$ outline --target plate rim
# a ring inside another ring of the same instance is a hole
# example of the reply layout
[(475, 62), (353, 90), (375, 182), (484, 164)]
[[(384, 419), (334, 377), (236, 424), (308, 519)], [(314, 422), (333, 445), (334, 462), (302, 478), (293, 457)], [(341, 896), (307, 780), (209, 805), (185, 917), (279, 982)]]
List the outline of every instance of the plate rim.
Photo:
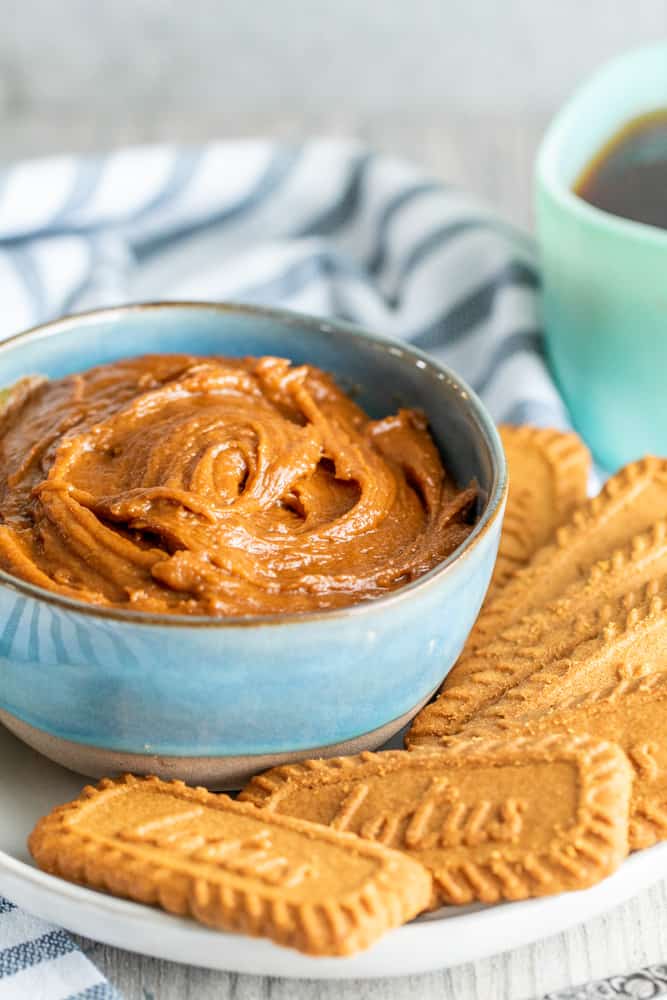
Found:
[[(208, 928), (191, 919), (170, 914), (158, 908), (106, 894), (53, 876), (0, 849), (0, 891), (4, 893), (8, 879), (10, 900), (13, 887), (24, 885), (31, 902), (36, 896), (37, 908), (19, 899), (17, 905), (43, 919), (107, 945), (158, 958), (221, 971), (317, 979), (380, 978), (423, 973), (477, 960), (551, 936), (592, 918), (619, 904), (667, 876), (667, 841), (631, 855), (616, 872), (590, 889), (476, 908), (462, 913), (428, 914), (387, 934), (372, 949), (347, 958), (314, 958), (265, 940)], [(440, 951), (437, 940), (440, 935), (446, 942), (446, 927), (464, 939), (470, 928), (471, 945), (463, 955)], [(107, 922), (102, 928), (96, 926), (91, 932), (81, 925), (92, 915)], [(181, 940), (181, 954), (169, 954), (172, 943)], [(154, 937), (152, 941), (135, 936), (138, 927)], [(207, 961), (205, 949), (215, 941), (227, 947), (212, 948)], [(68, 909), (54, 916), (53, 908), (59, 903)]]

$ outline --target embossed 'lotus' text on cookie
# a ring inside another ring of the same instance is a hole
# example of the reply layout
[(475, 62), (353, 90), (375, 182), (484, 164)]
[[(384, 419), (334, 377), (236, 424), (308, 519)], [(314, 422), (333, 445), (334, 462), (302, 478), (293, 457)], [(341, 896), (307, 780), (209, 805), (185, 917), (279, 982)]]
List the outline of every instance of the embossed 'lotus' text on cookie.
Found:
[(537, 671), (543, 676), (549, 665), (573, 654), (579, 645), (590, 640), (603, 639), (614, 631), (619, 635), (633, 617), (646, 617), (647, 611), (659, 612), (661, 602), (667, 598), (664, 581), (667, 577), (667, 522), (661, 520), (648, 531), (635, 537), (629, 545), (613, 553), (609, 559), (596, 565), (584, 582), (573, 584), (562, 597), (505, 629), (502, 634), (479, 649), (453, 670), (436, 701), (425, 709), (415, 721), (407, 739), (408, 746), (418, 745), (422, 736), (459, 732), (471, 718)]
[[(575, 700), (562, 707), (542, 714), (533, 712), (519, 722), (498, 722), (492, 731), (488, 725), (478, 727), (474, 720), (463, 730), (466, 737), (515, 739), (518, 735), (536, 738), (544, 734), (588, 735), (593, 738), (614, 740), (626, 753), (634, 772), (629, 829), (630, 849), (644, 848), (667, 838), (667, 729), (667, 672), (633, 679), (623, 679), (605, 689)], [(442, 748), (443, 741), (432, 739), (433, 748)]]
[(565, 521), (575, 508), (586, 500), (588, 476), (591, 464), (590, 453), (576, 434), (535, 427), (501, 425), (499, 429), (508, 464), (510, 487), (497, 560), (491, 585), (490, 593), (503, 586), (518, 568), (526, 564), (535, 551), (550, 540), (555, 530)]
[[(452, 785), (449, 777), (437, 777), (432, 779), (417, 804), (381, 810), (360, 822), (358, 816), (364, 802), (373, 792), (373, 786), (361, 782), (345, 797), (328, 825), (335, 829), (347, 831), (401, 850), (429, 850), (434, 848), (462, 846), (471, 847), (484, 843), (516, 842), (522, 833), (525, 813), (527, 805), (526, 800), (512, 796), (501, 798), (495, 803), (475, 797), (467, 802), (462, 799), (460, 788)], [(441, 821), (432, 829), (433, 816), (442, 811)]]
[(431, 876), (420, 864), (400, 853), (333, 830), (266, 812), (181, 783), (128, 777), (115, 781), (104, 779), (97, 788), (86, 788), (78, 800), (58, 808), (38, 823), (29, 840), (30, 849), (40, 867), (56, 875), (144, 903), (157, 904), (174, 913), (190, 915), (210, 926), (266, 937), (314, 955), (344, 955), (368, 946), (387, 930), (415, 916), (432, 898)]
[(590, 885), (613, 870), (626, 853), (630, 770), (624, 755), (614, 745), (578, 738), (548, 736), (535, 740), (453, 740), (440, 752), (410, 753), (395, 751), (282, 766), (253, 779), (240, 797), (270, 812), (316, 821), (407, 852), (433, 872), (437, 902), (466, 903), (477, 899), (487, 902), (541, 895)]

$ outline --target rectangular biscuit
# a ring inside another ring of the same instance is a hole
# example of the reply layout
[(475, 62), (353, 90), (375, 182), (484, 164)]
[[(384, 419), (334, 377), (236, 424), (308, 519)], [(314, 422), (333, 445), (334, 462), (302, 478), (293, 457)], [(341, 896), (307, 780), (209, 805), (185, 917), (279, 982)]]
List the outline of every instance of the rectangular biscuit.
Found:
[(630, 611), (660, 594), (663, 579), (667, 579), (667, 521), (658, 521), (649, 531), (636, 535), (625, 548), (618, 549), (593, 567), (584, 581), (573, 583), (562, 596), (505, 628), (500, 634), (456, 665), (447, 678), (436, 701), (424, 709), (414, 721), (407, 738), (407, 745), (416, 746), (426, 736), (452, 734), (461, 730), (469, 720), (537, 671), (543, 675), (549, 665), (572, 655), (579, 645), (602, 636), (615, 620), (621, 628)]
[(576, 434), (524, 425), (520, 426), (502, 425), (498, 428), (504, 448), (509, 472), (509, 491), (497, 560), (488, 596), (504, 585), (516, 571), (527, 563), (535, 552), (550, 540), (555, 531), (587, 497), (587, 487), (591, 464), (590, 452)]
[(516, 900), (590, 886), (613, 871), (627, 853), (627, 828), (631, 775), (625, 755), (613, 744), (582, 738), (551, 736), (539, 739), (491, 740), (453, 740), (439, 752), (390, 751), (282, 766), (253, 779), (240, 797), (274, 814), (287, 815), (325, 824), (404, 851), (427, 867), (433, 875), (436, 902), (462, 904), (477, 900), (492, 903), (502, 899)]
[(127, 776), (118, 780), (103, 779), (96, 788), (86, 787), (76, 801), (59, 807), (38, 823), (29, 840), (30, 851), (41, 869), (66, 879), (145, 903), (156, 904), (173, 913), (191, 916), (212, 927), (265, 937), (313, 955), (346, 955), (370, 945), (386, 931), (412, 918), (427, 906), (432, 895), (431, 877), (419, 863), (400, 853), (324, 827), (280, 816), (182, 783)]
[[(578, 586), (595, 588), (597, 575), (609, 561), (625, 563), (631, 571), (638, 570), (633, 579), (628, 578), (628, 590), (641, 585), (642, 560), (628, 559), (627, 550), (641, 549), (645, 542), (644, 536), (655, 531), (655, 538), (649, 545), (651, 555), (661, 558), (665, 532), (662, 523), (667, 515), (667, 460), (649, 457), (626, 467), (609, 480), (599, 495), (577, 510), (569, 523), (558, 530), (555, 542), (540, 549), (527, 566), (517, 572), (490, 603), (485, 604), (459, 660), (447, 677), (436, 700), (415, 716), (409, 737), (410, 743), (431, 733), (437, 735), (443, 732), (443, 720), (450, 717), (446, 731), (456, 732), (475, 711), (475, 704), (462, 697), (461, 711), (454, 711), (454, 700), (446, 693), (460, 684), (467, 684), (471, 673), (479, 674), (475, 654), (516, 623), (553, 603)], [(482, 684), (476, 688), (483, 704), (487, 696)], [(509, 670), (506, 687), (515, 682)], [(447, 701), (441, 704), (441, 697), (447, 694)]]
[[(491, 728), (471, 722), (464, 732), (466, 737), (515, 739), (519, 736), (537, 738), (546, 734), (588, 735), (592, 738), (614, 740), (626, 753), (634, 772), (633, 788), (630, 807), (629, 844), (632, 850), (648, 847), (661, 840), (667, 839), (667, 681), (667, 673), (658, 673), (636, 678), (624, 679), (605, 689), (574, 700), (565, 706), (543, 713), (530, 713), (521, 720), (510, 723), (500, 722)], [(434, 747), (442, 747), (441, 741), (434, 741)]]
[[(667, 670), (667, 579), (649, 583), (635, 603), (635, 594), (617, 601), (609, 618), (594, 638), (580, 643), (569, 655), (550, 659), (546, 650), (541, 654), (539, 645), (534, 649), (529, 663), (532, 669), (519, 680), (502, 693), (491, 698), (482, 693), (476, 699), (473, 679), (468, 686), (448, 688), (429, 708), (422, 721), (409, 732), (406, 741), (411, 750), (430, 743), (432, 738), (452, 732), (452, 717), (457, 712), (459, 721), (454, 731), (459, 732), (465, 727), (461, 719), (474, 722), (476, 727), (520, 719), (527, 714), (557, 707), (575, 698), (593, 694), (626, 679)], [(463, 702), (456, 694), (468, 690), (472, 696)], [(477, 708), (471, 709), (472, 701), (477, 701)]]
[(527, 566), (519, 570), (485, 606), (476, 623), (466, 646), (466, 654), (484, 645), (506, 627), (557, 598), (574, 582), (584, 580), (596, 564), (609, 558), (616, 549), (629, 545), (635, 536), (652, 528), (656, 521), (667, 518), (667, 459), (647, 457), (624, 468), (608, 480), (600, 493), (575, 511), (569, 521), (557, 530), (555, 540), (537, 551)]

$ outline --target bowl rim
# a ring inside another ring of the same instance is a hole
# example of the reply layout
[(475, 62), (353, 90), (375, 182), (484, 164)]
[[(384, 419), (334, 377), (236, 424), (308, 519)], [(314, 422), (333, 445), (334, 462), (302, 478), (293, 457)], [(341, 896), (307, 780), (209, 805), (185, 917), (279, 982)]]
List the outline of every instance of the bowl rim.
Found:
[[(579, 107), (591, 93), (603, 90), (609, 78), (625, 73), (630, 79), (635, 65), (650, 57), (659, 55), (667, 58), (667, 40), (661, 40), (631, 49), (606, 61), (583, 81), (551, 120), (540, 142), (536, 156), (534, 173), (538, 191), (542, 190), (559, 208), (585, 223), (619, 237), (629, 238), (662, 248), (667, 244), (667, 231), (657, 226), (618, 216), (592, 205), (573, 191), (571, 186), (565, 181), (557, 165), (558, 156), (562, 146), (568, 142), (568, 137), (579, 115)], [(664, 103), (658, 108), (646, 108), (646, 112), (664, 109)], [(591, 152), (590, 162), (600, 147)]]
[(484, 509), (472, 532), (453, 552), (421, 577), (382, 596), (339, 608), (323, 609), (300, 613), (235, 616), (226, 617), (145, 612), (95, 605), (47, 590), (0, 569), (0, 585), (42, 602), (97, 619), (119, 621), (131, 625), (208, 628), (244, 627), (311, 623), (317, 621), (333, 621), (350, 616), (360, 616), (410, 598), (455, 569), (479, 543), (503, 509), (508, 489), (508, 474), (504, 451), (495, 423), (477, 395), (459, 375), (408, 342), (373, 331), (344, 320), (326, 318), (274, 307), (250, 305), (231, 301), (217, 302), (181, 300), (139, 302), (89, 310), (64, 316), (29, 328), (0, 341), (0, 359), (18, 345), (51, 337), (98, 319), (120, 320), (134, 314), (179, 311), (215, 312), (259, 317), (308, 330), (316, 329), (322, 333), (334, 332), (348, 338), (364, 340), (404, 362), (409, 361), (422, 370), (430, 371), (437, 380), (449, 384), (465, 408), (469, 409), (488, 446), (492, 465), (492, 480)]

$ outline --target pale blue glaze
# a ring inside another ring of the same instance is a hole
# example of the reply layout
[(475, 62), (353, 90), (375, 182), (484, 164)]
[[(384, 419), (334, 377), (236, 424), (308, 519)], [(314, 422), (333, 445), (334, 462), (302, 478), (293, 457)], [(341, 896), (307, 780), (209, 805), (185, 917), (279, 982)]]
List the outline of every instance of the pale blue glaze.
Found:
[(104, 613), (52, 595), (0, 573), (0, 706), (22, 720), (59, 737), (108, 749), (185, 756), (254, 754), (295, 750), (340, 742), (366, 733), (406, 713), (432, 690), (452, 666), (477, 615), (490, 578), (498, 544), (505, 493), (505, 464), (495, 428), (477, 398), (454, 376), (403, 345), (347, 326), (270, 312), (176, 305), (106, 311), (61, 321), (0, 345), (1, 382), (8, 385), (23, 374), (40, 372), (55, 377), (101, 362), (150, 351), (238, 354), (278, 354), (313, 363), (334, 373), (371, 413), (378, 416), (399, 405), (419, 405), (426, 411), (446, 463), (461, 484), (476, 476), (484, 495), (483, 516), (473, 535), (447, 563), (393, 596), (344, 610), (289, 618), (241, 620), (153, 618), (132, 613)]
[(667, 231), (612, 215), (591, 205), (573, 193), (572, 187), (593, 157), (622, 126), (643, 113), (667, 108), (667, 41), (622, 55), (601, 69), (585, 83), (549, 126), (539, 151), (536, 172), (536, 211), (542, 258), (544, 318), (548, 357), (576, 427), (591, 447), (599, 463), (612, 473), (621, 465), (649, 453), (667, 455), (667, 400), (664, 375), (667, 368), (667, 298), (666, 287)]

